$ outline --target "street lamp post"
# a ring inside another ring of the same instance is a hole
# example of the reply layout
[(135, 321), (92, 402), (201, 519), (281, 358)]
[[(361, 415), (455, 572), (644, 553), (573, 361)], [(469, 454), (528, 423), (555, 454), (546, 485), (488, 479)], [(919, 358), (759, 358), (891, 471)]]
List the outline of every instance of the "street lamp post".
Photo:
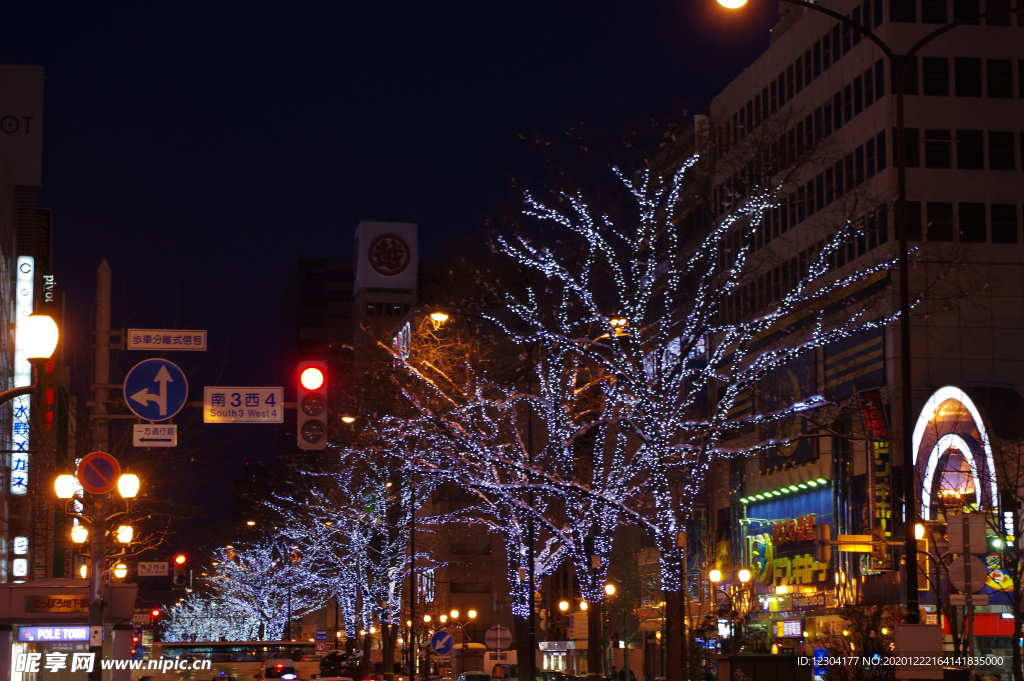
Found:
[(462, 660), (460, 673), (466, 673), (466, 658), (468, 646), (468, 637), (466, 627), (469, 623), (475, 619), (477, 615), (477, 611), (470, 609), (467, 613), (468, 620), (458, 621), (459, 614), (458, 610), (453, 609), (450, 613), (450, 619), (452, 623), (460, 627), (462, 631)]
[[(731, 584), (729, 593), (720, 588), (715, 588), (714, 590), (726, 596), (728, 600), (730, 627), (733, 640), (730, 645), (730, 648), (735, 648), (735, 652), (739, 653), (741, 648), (742, 628), (741, 622), (738, 633), (735, 625), (736, 619), (731, 615), (736, 612), (735, 603), (735, 585)], [(743, 566), (727, 571), (730, 572), (736, 571), (736, 576), (744, 589), (751, 579), (752, 575), (751, 571)], [(723, 581), (724, 575), (719, 569), (711, 569), (708, 574), (709, 581), (716, 585)]]
[[(103, 620), (104, 604), (102, 591), (104, 575), (109, 579), (109, 574), (106, 570), (107, 550), (106, 534), (108, 522), (125, 515), (130, 519), (131, 500), (137, 495), (140, 485), (138, 477), (130, 472), (119, 476), (117, 484), (118, 492), (128, 503), (128, 512), (109, 514), (109, 493), (92, 494), (92, 511), (81, 514), (65, 511), (64, 515), (77, 518), (89, 526), (84, 532), (72, 530), (72, 541), (83, 544), (87, 537), (90, 541), (90, 560), (87, 576), (90, 581), (89, 592), (89, 621), (91, 636), (96, 629), (104, 626)], [(54, 488), (56, 496), (69, 502), (77, 493), (79, 485), (75, 477), (69, 474), (62, 474), (55, 479)], [(117, 536), (120, 543), (130, 543), (134, 533), (129, 524), (118, 528)], [(89, 675), (90, 681), (101, 681), (101, 665), (95, 664)], [(90, 644), (90, 649), (94, 656), (100, 656), (103, 647)]]
[[(866, 27), (842, 14), (807, 0), (781, 0), (788, 3), (825, 14), (861, 33), (878, 47), (889, 60), (896, 98), (896, 132), (894, 141), (897, 172), (896, 226), (899, 243), (898, 263), (899, 267), (900, 348), (901, 356), (901, 415), (904, 510), (905, 584), (908, 624), (919, 623), (919, 603), (916, 580), (910, 580), (910, 571), (917, 566), (917, 549), (914, 529), (918, 519), (913, 448), (911, 434), (914, 428), (912, 393), (909, 286), (906, 208), (906, 173), (904, 112), (905, 76), (907, 63), (929, 42), (957, 27), (984, 19), (1021, 13), (1018, 9), (1001, 10), (979, 14), (944, 25), (920, 39), (903, 55), (896, 54), (888, 44)], [(724, 8), (735, 9), (745, 5), (747, 0), (717, 0)]]

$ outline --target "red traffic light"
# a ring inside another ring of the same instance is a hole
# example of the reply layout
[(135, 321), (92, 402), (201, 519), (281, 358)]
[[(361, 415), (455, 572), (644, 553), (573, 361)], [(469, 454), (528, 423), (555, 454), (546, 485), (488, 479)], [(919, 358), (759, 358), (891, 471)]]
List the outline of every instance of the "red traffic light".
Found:
[(183, 554), (177, 554), (174, 558), (174, 560), (175, 564), (179, 565), (183, 565), (186, 561), (186, 556)]
[(150, 614), (152, 618), (156, 618), (160, 616), (162, 612), (158, 609), (153, 609)]
[(300, 373), (300, 384), (307, 390), (318, 390), (324, 383), (325, 379), (323, 371), (317, 367), (307, 367)]

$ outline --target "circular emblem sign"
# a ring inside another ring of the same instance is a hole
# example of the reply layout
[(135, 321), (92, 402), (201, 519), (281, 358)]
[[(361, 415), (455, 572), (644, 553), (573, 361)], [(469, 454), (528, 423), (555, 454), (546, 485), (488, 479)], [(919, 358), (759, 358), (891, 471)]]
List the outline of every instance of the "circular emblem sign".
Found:
[(411, 258), (411, 251), (406, 242), (399, 236), (392, 234), (384, 234), (375, 238), (369, 246), (368, 255), (370, 265), (376, 272), (384, 276), (394, 276), (403, 272), (407, 267)]
[(117, 460), (109, 454), (104, 452), (93, 452), (85, 456), (81, 461), (77, 471), (77, 478), (83, 489), (94, 494), (100, 494), (108, 492), (114, 488), (120, 475), (120, 469)]

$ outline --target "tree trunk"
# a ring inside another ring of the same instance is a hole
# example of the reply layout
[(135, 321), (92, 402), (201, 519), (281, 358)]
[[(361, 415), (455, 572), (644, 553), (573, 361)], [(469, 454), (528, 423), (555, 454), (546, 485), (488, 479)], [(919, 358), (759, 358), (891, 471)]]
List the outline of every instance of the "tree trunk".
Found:
[[(517, 654), (517, 667), (521, 670), (525, 669), (524, 665), (530, 653), (528, 638), (528, 622), (526, 617), (515, 616), (514, 619), (515, 637)], [(519, 679), (525, 679), (525, 676), (520, 675)]]
[(382, 625), (382, 670), (387, 681), (392, 681), (394, 674), (394, 652), (396, 640), (395, 632), (398, 626), (390, 624)]
[(588, 650), (587, 654), (588, 670), (588, 676), (592, 679), (604, 674), (604, 657), (603, 614), (603, 603), (589, 603), (588, 616)]
[(687, 653), (683, 635), (683, 610), (681, 606), (681, 592), (665, 592), (666, 605), (665, 620), (665, 629), (662, 635), (662, 644), (666, 652), (664, 675), (668, 681), (680, 681), (684, 680), (683, 661)]
[(372, 635), (367, 631), (363, 637), (363, 656), (360, 662), (359, 671), (360, 669), (360, 679), (364, 679), (367, 678), (372, 670), (371, 656), (372, 644)]

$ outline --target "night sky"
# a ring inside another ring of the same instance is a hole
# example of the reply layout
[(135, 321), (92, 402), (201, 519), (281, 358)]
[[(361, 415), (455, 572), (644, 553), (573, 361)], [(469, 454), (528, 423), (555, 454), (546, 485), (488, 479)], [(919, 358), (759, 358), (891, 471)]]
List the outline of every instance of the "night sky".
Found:
[[(629, 112), (665, 113), (681, 102), (702, 106), (765, 49), (778, 6), (774, 0), (754, 0), (742, 11), (728, 13), (711, 0), (476, 2), (149, 3), (16, 3), (5, 7), (0, 60), (46, 67), (42, 206), (54, 209), (54, 260), (72, 317), (65, 335), (79, 376), (89, 375), (85, 361), (96, 267), (105, 256), (114, 270), (115, 326), (210, 329), (206, 373), (224, 362), (221, 385), (278, 385), (277, 347), (279, 295), (299, 256), (351, 258), (353, 229), (360, 220), (417, 220), (422, 260), (443, 259), (442, 245), (455, 234), (474, 235), (497, 199), (508, 195), (508, 174), (520, 175), (532, 166), (520, 135), (532, 132), (552, 135), (574, 119), (607, 127)], [(219, 457), (254, 458), (273, 452), (276, 438), (245, 437), (215, 452)], [(192, 399), (202, 399), (202, 378), (191, 380)]]

